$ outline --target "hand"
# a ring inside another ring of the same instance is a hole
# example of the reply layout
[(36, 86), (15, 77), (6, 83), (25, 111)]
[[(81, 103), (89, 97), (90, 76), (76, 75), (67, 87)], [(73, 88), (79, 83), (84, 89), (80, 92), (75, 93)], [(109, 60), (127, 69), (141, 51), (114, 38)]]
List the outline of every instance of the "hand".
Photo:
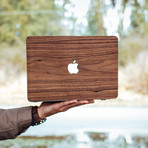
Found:
[(69, 109), (73, 107), (74, 107), (86, 104), (94, 103), (94, 100), (90, 99), (91, 100), (79, 100), (81, 101), (75, 100), (60, 102), (55, 102), (57, 103), (53, 102), (45, 102), (41, 103), (41, 104), (38, 108), (38, 114), (41, 119), (45, 118), (46, 117), (50, 116), (59, 112), (67, 111)]

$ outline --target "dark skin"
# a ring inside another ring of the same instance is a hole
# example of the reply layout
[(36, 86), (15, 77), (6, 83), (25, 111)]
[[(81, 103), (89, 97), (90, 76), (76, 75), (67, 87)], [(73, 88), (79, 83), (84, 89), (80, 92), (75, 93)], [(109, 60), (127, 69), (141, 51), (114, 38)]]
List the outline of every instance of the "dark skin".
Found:
[(41, 104), (38, 108), (38, 113), (40, 118), (42, 119), (46, 117), (50, 116), (57, 113), (66, 111), (71, 108), (78, 106), (84, 105), (87, 104), (94, 103), (94, 100), (92, 99), (88, 99), (90, 100), (73, 100), (69, 101), (57, 102), (45, 102), (41, 103)]

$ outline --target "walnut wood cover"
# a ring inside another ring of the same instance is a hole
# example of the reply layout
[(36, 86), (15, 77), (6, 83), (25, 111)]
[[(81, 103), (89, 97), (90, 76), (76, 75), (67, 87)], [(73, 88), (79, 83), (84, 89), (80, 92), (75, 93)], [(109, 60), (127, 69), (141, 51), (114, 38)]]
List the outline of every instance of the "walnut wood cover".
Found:
[[(31, 36), (27, 38), (27, 78), (28, 100), (31, 101), (56, 101), (76, 99), (82, 100), (83, 99), (107, 99), (116, 98), (118, 95), (118, 41), (117, 37), (113, 36)], [(67, 68), (68, 64), (73, 62), (75, 59), (78, 64), (79, 74), (70, 74)]]

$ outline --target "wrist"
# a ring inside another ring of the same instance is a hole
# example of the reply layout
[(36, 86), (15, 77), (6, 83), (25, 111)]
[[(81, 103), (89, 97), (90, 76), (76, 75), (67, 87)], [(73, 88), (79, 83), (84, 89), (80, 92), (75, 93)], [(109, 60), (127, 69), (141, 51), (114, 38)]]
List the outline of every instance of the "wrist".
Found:
[(41, 119), (43, 119), (47, 116), (44, 115), (41, 107), (38, 107), (37, 110), (38, 114)]
[(33, 126), (38, 125), (45, 122), (46, 120), (46, 118), (40, 118), (39, 114), (38, 113), (38, 106), (33, 106), (32, 109), (32, 124), (31, 125)]

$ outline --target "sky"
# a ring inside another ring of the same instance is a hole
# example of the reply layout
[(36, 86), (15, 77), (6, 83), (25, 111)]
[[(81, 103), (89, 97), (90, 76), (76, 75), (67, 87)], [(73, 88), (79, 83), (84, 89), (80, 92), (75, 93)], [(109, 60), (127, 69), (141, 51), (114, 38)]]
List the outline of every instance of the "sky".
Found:
[[(130, 26), (130, 18), (131, 10), (128, 6), (127, 9), (126, 8), (125, 12), (124, 16), (121, 16), (121, 14), (119, 12), (121, 8), (121, 4), (120, 1), (117, 1), (117, 4), (115, 8), (110, 7), (108, 11), (106, 17), (105, 15), (103, 19), (105, 28), (107, 28), (107, 35), (115, 35), (119, 37), (118, 33), (117, 32), (118, 24), (119, 26), (120, 17), (124, 17), (124, 23), (123, 21), (124, 27), (125, 32), (128, 31), (128, 27)], [(89, 11), (90, 0), (71, 0), (74, 5), (73, 9), (72, 7), (68, 7), (66, 8), (70, 11), (68, 12), (73, 12), (74, 16), (76, 16), (78, 18), (77, 21), (78, 24), (82, 23), (83, 25), (87, 25), (87, 21), (86, 16), (88, 9)], [(108, 6), (111, 2), (111, 0), (105, 0), (105, 2)]]

